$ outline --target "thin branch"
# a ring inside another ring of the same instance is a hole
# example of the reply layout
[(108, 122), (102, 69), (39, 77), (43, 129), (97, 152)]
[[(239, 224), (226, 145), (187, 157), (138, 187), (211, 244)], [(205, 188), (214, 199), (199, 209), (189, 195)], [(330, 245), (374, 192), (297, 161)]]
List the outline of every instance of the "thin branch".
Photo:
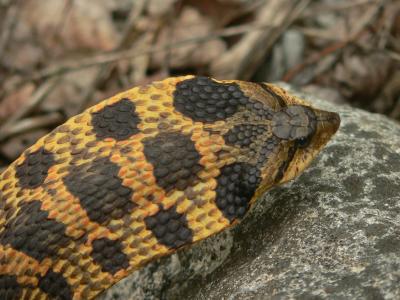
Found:
[(353, 27), (353, 31), (349, 34), (348, 38), (342, 41), (335, 42), (314, 55), (309, 57), (302, 63), (297, 65), (291, 69), (283, 76), (282, 81), (288, 82), (291, 80), (299, 73), (308, 66), (316, 63), (326, 56), (346, 47), (349, 44), (356, 40), (366, 31), (366, 27), (372, 22), (382, 7), (388, 0), (384, 0), (379, 6), (375, 6), (369, 9), (359, 21)]
[(313, 17), (320, 14), (336, 12), (345, 11), (362, 6), (370, 4), (382, 2), (382, 0), (354, 0), (352, 1), (342, 1), (341, 3), (323, 4), (316, 5), (312, 8), (308, 10), (303, 12), (302, 17)]
[(400, 53), (388, 50), (385, 50), (385, 51), (389, 56), (391, 58), (394, 60), (395, 60), (400, 62)]
[(10, 3), (10, 6), (7, 11), (5, 19), (3, 22), (2, 31), (2, 33), (0, 37), (0, 57), (2, 57), (11, 39), (14, 30), (18, 20), (18, 16), (19, 10), (20, 0), (15, 0)]
[(75, 0), (64, 0), (65, 4), (64, 3), (63, 13), (60, 19), (56, 25), (55, 24), (54, 29), (51, 34), (52, 34), (52, 38), (55, 39), (59, 37), (60, 35), (60, 33), (63, 29), (70, 15), (74, 5)]
[(338, 42), (343, 40), (341, 37), (337, 35), (332, 35), (332, 33), (326, 29), (321, 29), (306, 27), (296, 25), (296, 26), (291, 27), (295, 30), (297, 30), (303, 34), (304, 36), (312, 38), (316, 38), (325, 40), (330, 41), (334, 41)]
[(236, 43), (212, 62), (210, 67), (212, 75), (217, 78), (237, 78), (245, 80), (249, 80), (262, 61), (278, 39), (283, 33), (309, 4), (311, 0), (302, 0), (298, 1), (284, 0), (265, 1), (263, 6), (258, 10), (253, 22), (250, 26), (257, 28), (259, 26), (266, 26), (267, 30), (256, 32), (253, 30), (245, 35)]
[(131, 59), (145, 55), (152, 54), (168, 50), (168, 49), (182, 47), (192, 43), (199, 43), (214, 39), (242, 34), (250, 31), (263, 30), (267, 28), (273, 28), (276, 26), (265, 25), (261, 26), (243, 25), (235, 26), (218, 31), (212, 34), (186, 39), (172, 43), (160, 46), (153, 46), (143, 51), (132, 53), (132, 49), (111, 52), (92, 56), (74, 60), (75, 61), (69, 61), (58, 65), (46, 68), (34, 73), (31, 77), (25, 80), (38, 80), (52, 76), (80, 70), (86, 68), (109, 63), (121, 60)]
[(59, 124), (65, 119), (59, 112), (54, 112), (49, 114), (41, 116), (34, 117), (23, 119), (12, 126), (1, 131), (0, 132), (0, 142), (8, 139), (14, 136), (22, 134), (36, 129), (54, 125)]
[[(140, 34), (135, 27), (138, 20), (145, 8), (146, 2), (145, 0), (138, 0), (134, 6), (132, 7), (124, 30), (117, 47), (116, 46), (115, 51), (123, 49), (127, 46), (128, 42), (137, 38)], [(90, 101), (94, 93), (97, 86), (107, 78), (112, 70), (114, 66), (113, 62), (109, 62), (101, 65), (96, 76), (84, 93), (75, 112), (78, 113), (85, 109)]]
[(21, 119), (28, 114), (44, 101), (48, 95), (54, 88), (60, 80), (59, 76), (54, 78), (50, 79), (40, 86), (31, 97), (27, 103), (22, 107), (5, 122), (0, 128), (0, 133), (6, 132), (10, 130), (14, 125), (17, 121)]

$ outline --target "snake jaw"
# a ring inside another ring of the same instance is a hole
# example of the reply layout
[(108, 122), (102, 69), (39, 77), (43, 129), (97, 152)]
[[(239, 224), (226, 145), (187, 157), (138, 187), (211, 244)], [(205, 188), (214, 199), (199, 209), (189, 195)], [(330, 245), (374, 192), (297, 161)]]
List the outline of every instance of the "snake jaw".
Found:
[(291, 144), (288, 151), (288, 155), (284, 164), (284, 169), (275, 182), (278, 184), (282, 184), (300, 175), (310, 164), (337, 131), (340, 125), (340, 118), (338, 114), (331, 112), (315, 109), (311, 109), (315, 115), (315, 128), (310, 135), (300, 139), (300, 141), (307, 141), (303, 144), (299, 143), (298, 139), (294, 139)]

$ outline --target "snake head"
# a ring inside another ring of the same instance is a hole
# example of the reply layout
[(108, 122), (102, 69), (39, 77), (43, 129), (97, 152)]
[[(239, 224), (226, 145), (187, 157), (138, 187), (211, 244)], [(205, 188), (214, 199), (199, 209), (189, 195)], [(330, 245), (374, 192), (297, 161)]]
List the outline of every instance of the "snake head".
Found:
[[(257, 84), (241, 82), (241, 89), (254, 101), (259, 101), (257, 116), (265, 116), (263, 121), (257, 121), (258, 123), (263, 122), (269, 126), (269, 133), (263, 137), (257, 152), (259, 167), (261, 171), (261, 182), (256, 194), (259, 195), (270, 187), (284, 183), (294, 178), (299, 175), (304, 171), (337, 131), (340, 125), (340, 118), (337, 113), (321, 110), (314, 108), (306, 101), (290, 94), (283, 89), (273, 84), (261, 83)], [(254, 119), (257, 117), (247, 118)]]
[(277, 183), (283, 183), (288, 181), (299, 175), (311, 162), (317, 155), (337, 130), (340, 124), (340, 118), (338, 114), (316, 109), (305, 105), (292, 103), (274, 114), (271, 124), (272, 128), (272, 134), (280, 140), (283, 149), (282, 153), (283, 157), (283, 162), (279, 169), (274, 181)]

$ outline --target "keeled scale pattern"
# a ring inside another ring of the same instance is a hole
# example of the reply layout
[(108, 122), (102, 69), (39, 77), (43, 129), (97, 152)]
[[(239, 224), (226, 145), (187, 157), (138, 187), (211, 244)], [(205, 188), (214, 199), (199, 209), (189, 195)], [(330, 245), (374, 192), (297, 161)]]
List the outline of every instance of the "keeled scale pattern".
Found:
[(190, 136), (184, 135), (177, 132), (171, 132), (167, 133), (159, 133), (156, 137), (143, 140), (144, 148), (144, 153), (147, 159), (154, 167), (154, 174), (157, 183), (160, 187), (164, 188), (167, 192), (174, 189), (181, 190), (185, 190), (187, 187), (192, 186), (199, 180), (197, 176), (198, 172), (204, 168), (198, 163), (201, 157), (197, 150), (196, 150), (194, 142), (190, 139)]
[(120, 219), (125, 215), (129, 214), (136, 205), (131, 200), (133, 190), (123, 185), (121, 180), (118, 175), (120, 168), (117, 164), (112, 163), (107, 157), (95, 159), (88, 163), (69, 167), (69, 173), (62, 179), (69, 192), (79, 199), (82, 207), (87, 213), (91, 221), (101, 224), (107, 224), (114, 219)]
[(268, 130), (268, 126), (264, 125), (242, 124), (235, 126), (228, 131), (224, 136), (225, 141), (229, 145), (237, 145), (241, 147), (245, 147), (250, 145), (258, 139)]
[(17, 279), (15, 275), (0, 275), (0, 299), (18, 299), (21, 297), (22, 293), (22, 288), (18, 282), (17, 283)]
[[(169, 79), (122, 93), (102, 102), (70, 120), (39, 141), (4, 172), (0, 178), (0, 223), (4, 225), (0, 230), (0, 259), (0, 296), (12, 289), (12, 295), (45, 300), (48, 296), (64, 299), (79, 298), (90, 299), (153, 258), (170, 253), (180, 247), (202, 239), (222, 230), (237, 218), (243, 217), (248, 208), (248, 204), (260, 181), (260, 173), (256, 166), (242, 162), (235, 162), (237, 151), (236, 142), (229, 146), (221, 136), (203, 128), (218, 122), (217, 127), (248, 105), (255, 107), (236, 82), (220, 82), (203, 77), (187, 77)], [(247, 136), (245, 127), (243, 144), (247, 144), (256, 138), (254, 134)], [(258, 115), (270, 117), (271, 111)], [(234, 136), (240, 139), (241, 128)]]
[(16, 175), (22, 188), (27, 188), (32, 189), (40, 186), (44, 181), (47, 175), (47, 173), (50, 167), (55, 164), (54, 157), (52, 153), (41, 147), (36, 151), (29, 153), (23, 163), (17, 166), (16, 171)]
[(33, 200), (26, 203), (21, 203), (20, 209), (15, 217), (9, 220), (4, 229), (0, 235), (0, 243), (5, 246), (5, 245), (10, 244), (13, 248), (22, 252), (40, 261), (47, 257), (52, 257), (56, 256), (57, 248), (64, 247), (68, 244), (68, 238), (65, 234), (66, 226), (62, 223), (49, 219), (48, 218), (48, 212), (41, 209), (41, 202), (37, 200)]
[(217, 177), (218, 185), (216, 191), (216, 201), (217, 205), (222, 211), (225, 217), (231, 220), (238, 218), (243, 217), (248, 210), (249, 202), (253, 196), (257, 187), (261, 179), (260, 172), (257, 168), (246, 163), (233, 163), (233, 164), (225, 166), (221, 169), (221, 174)]
[(178, 83), (174, 93), (174, 106), (179, 112), (195, 121), (210, 123), (220, 120), (224, 120), (236, 113), (241, 105), (245, 105), (249, 99), (244, 95), (239, 86), (235, 83), (219, 83), (206, 77), (196, 77)]
[(193, 234), (188, 225), (186, 217), (184, 214), (181, 214), (176, 211), (176, 206), (172, 206), (171, 208), (167, 209), (160, 207), (160, 210), (155, 215), (146, 217), (145, 222), (147, 229), (151, 230), (157, 238), (160, 243), (170, 248), (177, 248), (188, 243), (192, 242)]

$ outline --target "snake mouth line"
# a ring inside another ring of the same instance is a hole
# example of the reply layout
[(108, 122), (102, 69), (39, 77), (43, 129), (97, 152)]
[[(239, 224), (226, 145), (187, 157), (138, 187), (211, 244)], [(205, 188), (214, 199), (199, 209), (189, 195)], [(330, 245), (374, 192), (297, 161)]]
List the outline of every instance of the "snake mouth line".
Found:
[(325, 110), (322, 114), (320, 110), (319, 115), (317, 115), (317, 122), (321, 122), (319, 123), (322, 124), (323, 127), (328, 126), (333, 132), (334, 133), (337, 131), (340, 125), (341, 121), (340, 117), (337, 113), (331, 112), (325, 112)]
[(338, 114), (334, 113), (330, 113), (333, 115), (329, 117), (319, 117), (318, 116), (317, 121), (329, 122), (336, 123), (340, 124), (341, 120)]

